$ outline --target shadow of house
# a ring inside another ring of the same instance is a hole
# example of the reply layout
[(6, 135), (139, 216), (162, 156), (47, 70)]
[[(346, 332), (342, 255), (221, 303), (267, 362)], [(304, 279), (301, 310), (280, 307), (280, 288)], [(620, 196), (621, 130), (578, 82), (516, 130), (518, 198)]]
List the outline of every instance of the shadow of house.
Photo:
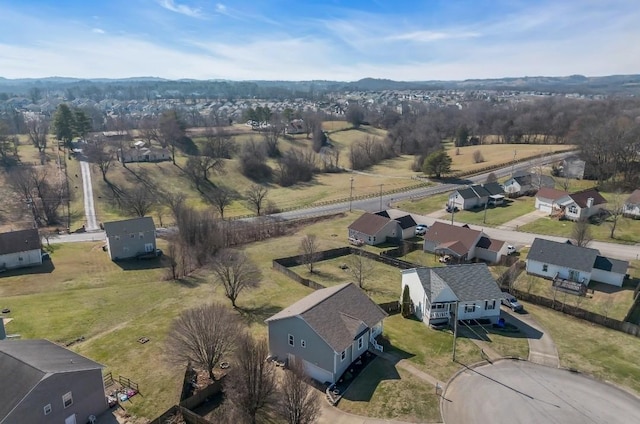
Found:
[(366, 402), (370, 401), (377, 388), (383, 381), (394, 380), (400, 380), (401, 378), (394, 364), (386, 359), (380, 357), (376, 357), (365, 367), (353, 381), (343, 395), (342, 398), (352, 401)]
[(37, 266), (33, 266), (26, 268), (22, 268), (9, 270), (5, 272), (0, 273), (0, 278), (4, 278), (23, 275), (46, 274), (50, 274), (55, 270), (55, 266), (51, 260), (44, 260), (41, 265)]

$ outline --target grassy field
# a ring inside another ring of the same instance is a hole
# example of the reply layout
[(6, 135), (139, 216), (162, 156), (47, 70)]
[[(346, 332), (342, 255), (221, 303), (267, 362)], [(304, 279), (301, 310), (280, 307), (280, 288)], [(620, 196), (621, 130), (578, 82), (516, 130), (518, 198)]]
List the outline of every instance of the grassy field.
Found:
[(640, 363), (636, 360), (640, 355), (640, 339), (624, 333), (611, 330), (553, 311), (526, 303), (525, 308), (542, 326), (550, 334), (556, 345), (559, 352), (561, 367), (572, 368), (593, 375), (599, 379), (625, 386), (640, 394)]
[(342, 410), (353, 414), (378, 418), (398, 420), (410, 422), (430, 423), (441, 422), (439, 407), (440, 396), (435, 395), (433, 388), (401, 368), (395, 366), (386, 360), (378, 358), (373, 361), (352, 384), (339, 402), (338, 407)]
[[(453, 218), (457, 221), (472, 224), (490, 226), (498, 226), (535, 210), (535, 199), (532, 197), (525, 196), (514, 199), (506, 199), (504, 204), (493, 207), (487, 207), (485, 220), (485, 212), (484, 208), (467, 211), (465, 210), (457, 212)], [(443, 216), (451, 216), (444, 211)]]
[[(615, 238), (610, 239), (611, 224), (609, 219), (599, 224), (591, 224), (589, 228), (593, 240), (627, 244), (634, 244), (640, 242), (640, 220), (631, 219), (631, 218), (620, 217), (614, 234)], [(555, 219), (548, 217), (542, 217), (533, 222), (520, 227), (520, 231), (571, 238), (574, 225), (573, 221)]]

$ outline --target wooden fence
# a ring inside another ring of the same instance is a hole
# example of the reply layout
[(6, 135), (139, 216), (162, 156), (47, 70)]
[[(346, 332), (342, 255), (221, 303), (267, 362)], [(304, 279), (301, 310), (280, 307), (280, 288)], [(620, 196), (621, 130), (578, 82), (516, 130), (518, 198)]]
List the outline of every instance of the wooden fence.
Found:
[(186, 424), (216, 424), (198, 415), (186, 408), (182, 406), (178, 405), (174, 405), (157, 418), (150, 422), (150, 424), (172, 424), (176, 422), (181, 422), (174, 419), (181, 416)]
[(195, 408), (205, 402), (206, 399), (219, 394), (222, 390), (222, 384), (224, 377), (220, 379), (215, 381), (205, 388), (199, 391), (190, 397), (181, 401), (179, 405), (190, 410)]

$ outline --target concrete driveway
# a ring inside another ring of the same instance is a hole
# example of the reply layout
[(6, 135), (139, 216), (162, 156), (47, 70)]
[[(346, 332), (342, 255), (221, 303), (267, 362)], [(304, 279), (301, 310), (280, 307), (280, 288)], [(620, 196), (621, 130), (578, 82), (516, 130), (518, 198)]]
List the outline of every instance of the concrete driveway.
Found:
[(446, 390), (441, 404), (444, 422), (452, 424), (521, 423), (541, 423), (578, 424), (591, 423), (626, 424), (640, 422), (640, 398), (618, 388), (598, 381), (581, 374), (557, 368), (543, 366), (524, 361), (502, 360), (493, 364), (465, 370), (452, 380)]
[(527, 337), (529, 346), (529, 361), (538, 364), (553, 367), (559, 367), (559, 359), (557, 349), (549, 334), (545, 332), (529, 314), (525, 313), (516, 313), (502, 306), (502, 316), (508, 322), (516, 326)]

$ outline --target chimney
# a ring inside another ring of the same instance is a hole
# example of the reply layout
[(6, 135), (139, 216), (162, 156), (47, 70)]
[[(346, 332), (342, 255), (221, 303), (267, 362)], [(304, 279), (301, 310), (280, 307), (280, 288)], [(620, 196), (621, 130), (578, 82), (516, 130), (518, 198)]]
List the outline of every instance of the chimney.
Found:
[(4, 321), (2, 317), (0, 317), (0, 340), (4, 340), (6, 337), (6, 333), (4, 325)]
[(587, 208), (589, 208), (593, 207), (594, 199), (595, 198), (589, 197), (586, 204)]

